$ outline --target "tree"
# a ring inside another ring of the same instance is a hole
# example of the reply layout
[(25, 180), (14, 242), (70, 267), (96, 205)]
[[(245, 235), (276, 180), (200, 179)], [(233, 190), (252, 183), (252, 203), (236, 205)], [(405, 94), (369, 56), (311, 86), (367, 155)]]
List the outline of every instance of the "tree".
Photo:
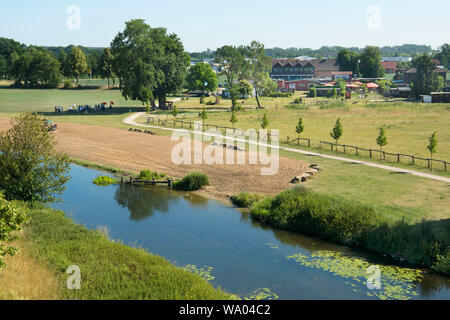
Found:
[(379, 135), (376, 140), (377, 145), (380, 146), (380, 163), (382, 159), (382, 148), (387, 145), (387, 138), (386, 136), (384, 127), (381, 127), (379, 130)]
[(349, 50), (347, 49), (343, 49), (338, 53), (337, 57), (337, 61), (339, 65), (341, 71), (352, 71), (355, 75), (359, 74), (359, 57), (357, 53)]
[(301, 116), (298, 121), (298, 123), (296, 127), (296, 132), (298, 135), (298, 137), (299, 139), (301, 134), (304, 130), (303, 119)]
[(177, 106), (174, 106), (172, 112), (171, 110), (171, 114), (172, 114), (174, 118), (176, 118), (178, 114), (178, 111)]
[(200, 113), (199, 116), (202, 120), (202, 130), (203, 130), (205, 122), (205, 121), (208, 117), (207, 111), (205, 107), (204, 107)]
[(206, 92), (210, 92), (216, 90), (218, 85), (218, 81), (217, 76), (214, 72), (210, 64), (204, 63), (199, 63), (194, 66), (190, 68), (189, 73), (186, 79), (188, 89), (193, 91), (198, 90), (202, 91), (204, 97)]
[(371, 46), (367, 46), (363, 52), (360, 57), (360, 71), (363, 77), (370, 78), (379, 78), (385, 76), (385, 70), (381, 63), (382, 57), (380, 49), (377, 47)]
[(239, 93), (245, 100), (246, 96), (251, 96), (253, 91), (253, 87), (252, 86), (248, 81), (244, 79), (239, 81), (238, 90)]
[(262, 120), (261, 127), (263, 129), (264, 129), (268, 128), (269, 124), (268, 115), (266, 111)]
[(114, 82), (113, 66), (113, 56), (110, 49), (109, 48), (105, 48), (100, 58), (100, 72), (102, 76), (107, 78), (108, 80), (108, 87), (110, 87), (110, 77), (111, 79), (112, 77)]
[(249, 72), (249, 65), (246, 59), (247, 53), (245, 47), (238, 47), (227, 45), (217, 49), (216, 54), (215, 62), (218, 63), (222, 71), (221, 74), (225, 75), (227, 82), (227, 88), (229, 91), (232, 102), (232, 109), (235, 110), (237, 102), (237, 96), (238, 92), (237, 88), (236, 81), (246, 78)]
[(235, 110), (232, 110), (231, 119), (230, 118), (230, 123), (232, 123), (232, 124), (233, 129), (235, 125), (238, 121), (238, 119), (237, 119)]
[(310, 88), (309, 93), (309, 97), (314, 98), (318, 97), (317, 96), (317, 90), (315, 86), (314, 86)]
[[(431, 157), (431, 160), (433, 159), (433, 155), (437, 152), (437, 143), (438, 145), (437, 137), (437, 133), (435, 132), (429, 137), (428, 141), (429, 141), (427, 148), (430, 153)], [(432, 171), (432, 169), (433, 161), (431, 161), (430, 166), (430, 171)]]
[(435, 55), (436, 59), (438, 59), (441, 63), (446, 69), (450, 69), (450, 44), (445, 44), (440, 47), (441, 51)]
[(69, 161), (66, 155), (57, 151), (55, 147), (56, 143), (54, 136), (49, 132), (43, 119), (35, 115), (29, 114), (23, 114), (12, 120), (12, 127), (7, 131), (2, 133), (0, 137), (0, 177), (0, 188), (7, 200), (19, 200), (31, 202), (52, 202), (56, 200), (56, 196), (65, 190), (65, 184), (69, 179), (68, 173), (69, 169)]
[(264, 46), (261, 42), (253, 41), (248, 48), (247, 47), (250, 66), (249, 78), (252, 80), (255, 91), (255, 96), (259, 110), (262, 108), (259, 98), (259, 96), (264, 94), (264, 92), (273, 91), (277, 88), (275, 82), (270, 79), (269, 73), (271, 70), (272, 63), (272, 59), (266, 55)]
[(416, 78), (413, 82), (413, 91), (418, 98), (421, 95), (427, 95), (435, 91), (439, 91), (442, 87), (443, 83), (439, 80), (438, 76), (435, 71), (436, 65), (432, 60), (430, 56), (426, 54), (415, 57), (412, 63), (417, 71)]
[(336, 151), (337, 153), (338, 141), (342, 136), (343, 134), (343, 127), (339, 118), (338, 118), (330, 134), (331, 137), (335, 140), (336, 144)]
[(18, 249), (8, 244), (19, 238), (18, 237), (17, 233), (21, 231), (21, 226), (29, 220), (24, 211), (18, 208), (19, 207), (4, 199), (3, 195), (0, 192), (0, 261), (0, 268), (7, 266), (3, 260), (3, 258), (7, 255), (13, 256), (16, 252), (17, 254)]
[(156, 109), (155, 98), (157, 98), (161, 107), (165, 104), (167, 94), (171, 93), (175, 94), (180, 90), (186, 77), (187, 69), (189, 62), (189, 55), (185, 52), (182, 43), (175, 34), (167, 35), (166, 29), (162, 28), (152, 28), (141, 19), (126, 21), (126, 26), (124, 31), (118, 33), (111, 45), (112, 54), (114, 55), (113, 69), (114, 73), (118, 76), (120, 88), (125, 99), (138, 100), (147, 106), (148, 111), (150, 103)]
[(75, 46), (73, 46), (67, 58), (66, 62), (66, 66), (68, 74), (76, 78), (76, 83), (78, 86), (80, 76), (86, 74), (87, 70), (87, 64), (86, 57), (82, 50), (79, 48)]
[(0, 79), (2, 79), (6, 76), (7, 72), (7, 63), (6, 59), (2, 56), (0, 54)]

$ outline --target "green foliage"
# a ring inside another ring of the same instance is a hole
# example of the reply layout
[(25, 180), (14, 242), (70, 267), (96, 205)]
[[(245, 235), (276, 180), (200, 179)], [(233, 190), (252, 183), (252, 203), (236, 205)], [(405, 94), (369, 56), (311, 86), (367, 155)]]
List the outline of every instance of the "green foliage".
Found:
[(339, 118), (338, 118), (330, 134), (330, 135), (336, 142), (337, 145), (339, 139), (342, 137), (343, 133), (343, 127)]
[(18, 251), (17, 248), (10, 246), (9, 244), (18, 238), (18, 234), (21, 230), (22, 225), (29, 220), (25, 212), (15, 205), (8, 201), (4, 199), (3, 195), (0, 192), (0, 269), (6, 266), (3, 258), (7, 255), (12, 256)]
[[(377, 145), (380, 146), (380, 152), (381, 150), (382, 152), (382, 148), (388, 144), (386, 135), (384, 127), (381, 127), (379, 131), (379, 135), (376, 140)], [(382, 156), (381, 151), (380, 153), (380, 162)]]
[(149, 181), (156, 180), (160, 180), (166, 178), (167, 178), (166, 174), (158, 174), (157, 172), (153, 172), (150, 170), (142, 170), (139, 175), (137, 179), (140, 180), (151, 180)]
[(341, 72), (342, 71), (352, 71), (354, 75), (355, 74), (359, 74), (359, 57), (357, 53), (349, 50), (347, 49), (343, 49), (338, 53), (337, 57), (337, 61), (339, 64)]
[(267, 111), (266, 113), (265, 111), (264, 116), (261, 123), (261, 128), (263, 129), (267, 129), (269, 125), (269, 121)]
[(296, 127), (296, 132), (300, 138), (301, 133), (304, 131), (303, 119), (301, 116), (298, 121), (298, 123)]
[(112, 178), (108, 176), (99, 176), (92, 182), (95, 184), (101, 186), (107, 186), (113, 184), (114, 184), (118, 181), (117, 180)]
[(273, 92), (275, 93), (268, 94), (267, 97), (276, 98), (289, 98), (293, 96), (293, 93), (291, 92)]
[(174, 109), (171, 111), (172, 116), (176, 118), (179, 112), (178, 113), (178, 109), (176, 105), (172, 108)]
[(181, 299), (190, 300), (231, 299), (230, 295), (214, 287), (198, 275), (188, 272), (182, 268), (176, 267), (163, 258), (149, 253), (142, 249), (133, 248), (124, 244), (108, 240), (104, 233), (94, 230), (89, 230), (83, 226), (78, 225), (69, 218), (57, 211), (42, 208), (40, 209), (28, 209), (27, 213), (31, 218), (27, 234), (27, 238), (33, 245), (30, 251), (38, 260), (48, 266), (57, 276), (62, 288), (66, 288), (67, 275), (64, 271), (71, 265), (76, 265), (80, 267), (82, 274), (82, 281), (81, 290), (61, 290), (62, 298), (70, 300), (170, 300)]
[(251, 208), (251, 214), (253, 218), (271, 226), (312, 235), (327, 240), (354, 247), (366, 248), (377, 252), (401, 257), (414, 264), (423, 264), (441, 271), (445, 274), (450, 274), (450, 270), (447, 257), (450, 244), (449, 234), (445, 232), (450, 226), (450, 222), (444, 220), (437, 222), (425, 222), (414, 225), (409, 225), (402, 221), (392, 221), (373, 207), (340, 197), (321, 194), (302, 188), (294, 188), (281, 193), (272, 199), (268, 198), (255, 204)]
[(67, 65), (67, 71), (70, 75), (75, 77), (77, 80), (76, 84), (78, 85), (80, 76), (86, 74), (87, 70), (87, 64), (86, 57), (82, 50), (78, 47), (74, 46), (68, 56), (66, 61)]
[(68, 173), (69, 169), (69, 164), (68, 157), (64, 154), (57, 151), (55, 147), (56, 143), (54, 136), (48, 130), (43, 119), (35, 115), (29, 114), (23, 114), (18, 117), (13, 119), (11, 128), (0, 136), (0, 187), (3, 191), (6, 199), (11, 200), (37, 201), (44, 202), (52, 202), (56, 200), (56, 195), (61, 194), (65, 189), (65, 184), (69, 179)]
[(377, 47), (371, 46), (367, 46), (364, 51), (360, 56), (360, 71), (363, 77), (368, 78), (379, 78), (385, 76), (385, 70), (381, 64), (382, 56), (380, 49)]
[(253, 89), (253, 88), (251, 84), (246, 80), (240, 80), (238, 86), (238, 91), (243, 98), (245, 98), (252, 95)]
[(174, 185), (174, 189), (178, 190), (187, 191), (194, 191), (199, 190), (205, 186), (209, 186), (209, 181), (208, 177), (204, 174), (197, 172), (193, 172), (185, 177), (180, 181), (175, 182)]
[(430, 56), (425, 54), (414, 58), (412, 62), (413, 65), (417, 70), (416, 78), (413, 82), (413, 91), (418, 98), (421, 95), (427, 95), (433, 92), (438, 91), (442, 89), (444, 85), (443, 81), (439, 79), (439, 78), (435, 71), (436, 65), (432, 60)]
[(309, 97), (314, 98), (318, 97), (317, 96), (317, 91), (316, 87), (311, 87), (309, 91)]
[(64, 83), (63, 86), (64, 84), (64, 89), (69, 89), (73, 88), (73, 84), (72, 81), (71, 81), (67, 79), (63, 81), (65, 82)]
[(233, 204), (240, 208), (249, 208), (255, 203), (262, 200), (264, 197), (258, 194), (254, 194), (246, 192), (242, 192), (240, 193), (232, 196), (230, 199)]
[(217, 89), (218, 83), (217, 75), (214, 72), (210, 64), (204, 63), (199, 63), (194, 66), (190, 68), (189, 73), (186, 79), (188, 89), (193, 91), (195, 90), (199, 90), (203, 92), (203, 96), (207, 92), (211, 92)]
[(238, 122), (238, 119), (237, 119), (235, 110), (233, 110), (231, 115), (230, 124), (231, 122), (234, 129), (234, 125)]
[(293, 103), (286, 105), (285, 108), (291, 110), (309, 110), (309, 106), (305, 104), (302, 103), (298, 104), (291, 104)]
[(448, 43), (441, 46), (441, 50), (440, 52), (436, 54), (435, 58), (437, 58), (447, 70), (450, 69), (450, 43), (449, 45)]
[(108, 87), (110, 87), (110, 78), (114, 78), (113, 65), (113, 60), (114, 58), (111, 52), (110, 48), (105, 48), (100, 58), (100, 66), (101, 74), (102, 76), (107, 78), (108, 80)]
[(200, 117), (203, 121), (203, 122), (208, 118), (208, 114), (206, 108), (203, 108), (201, 112), (199, 114), (199, 119)]
[[(438, 152), (437, 151), (437, 144), (438, 146), (437, 133), (435, 132), (429, 137), (427, 148), (430, 153), (432, 160), (434, 153)], [(433, 167), (433, 163), (431, 160), (430, 167), (430, 171), (432, 171)]]

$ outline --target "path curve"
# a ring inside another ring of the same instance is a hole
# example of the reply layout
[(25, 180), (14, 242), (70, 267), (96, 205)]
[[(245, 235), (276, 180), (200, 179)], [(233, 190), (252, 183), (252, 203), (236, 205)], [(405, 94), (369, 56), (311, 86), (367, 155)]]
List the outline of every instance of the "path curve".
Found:
[[(391, 171), (403, 173), (407, 173), (412, 175), (443, 182), (450, 183), (450, 178), (416, 171), (412, 170), (399, 168), (391, 166), (373, 163), (371, 162), (352, 159), (336, 156), (329, 155), (308, 151), (297, 149), (282, 147), (278, 147), (278, 149), (290, 152), (321, 157), (323, 158), (335, 160), (355, 163), (377, 168)], [(131, 115), (124, 119), (123, 122), (128, 125), (158, 129), (175, 132), (180, 131), (195, 133), (196, 132), (184, 129), (168, 128), (157, 126), (148, 125), (136, 123), (135, 120), (145, 114), (147, 113), (143, 112), (139, 112)], [(205, 135), (215, 137), (220, 137), (225, 138), (225, 136), (212, 134), (204, 133)], [(235, 138), (227, 138), (234, 141), (247, 142), (241, 139)], [(251, 143), (262, 146), (268, 146), (267, 144), (255, 142), (251, 142)]]

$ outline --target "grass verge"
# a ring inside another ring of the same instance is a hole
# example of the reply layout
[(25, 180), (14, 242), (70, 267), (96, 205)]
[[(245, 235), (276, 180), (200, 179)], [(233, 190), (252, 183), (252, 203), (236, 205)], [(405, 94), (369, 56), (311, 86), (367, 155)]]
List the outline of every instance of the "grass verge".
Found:
[[(61, 212), (38, 206), (31, 207), (23, 205), (25, 209), (31, 218), (31, 222), (27, 226), (24, 241), (29, 244), (27, 251), (38, 264), (46, 267), (57, 279), (56, 296), (65, 299), (126, 299), (177, 300), (230, 299), (232, 296), (214, 287), (201, 277), (174, 266), (161, 257), (149, 253), (141, 249), (132, 248), (123, 244), (110, 241), (107, 236), (99, 231), (90, 230), (75, 223)], [(73, 265), (79, 266), (81, 271), (81, 290), (68, 290), (65, 285), (69, 275), (65, 273), (68, 267)]]

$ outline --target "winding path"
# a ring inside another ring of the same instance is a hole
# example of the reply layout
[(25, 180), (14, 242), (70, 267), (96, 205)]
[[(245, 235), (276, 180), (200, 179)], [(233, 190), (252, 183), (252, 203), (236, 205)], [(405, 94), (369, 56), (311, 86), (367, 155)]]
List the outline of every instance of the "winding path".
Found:
[[(352, 159), (324, 154), (297, 149), (282, 147), (277, 147), (281, 150), (302, 154), (316, 156), (329, 159), (340, 161), (350, 162), (395, 172), (405, 173), (424, 178), (430, 179), (447, 183), (450, 183), (450, 178), (411, 170), (386, 165), (378, 164), (371, 162)], [(170, 131), (183, 131), (185, 132), (188, 130), (184, 129), (168, 128), (164, 127), (141, 124), (134, 121), (145, 114), (145, 112), (139, 112), (131, 115), (124, 119), (123, 122), (128, 125), (158, 129)], [(214, 137), (220, 137), (229, 139), (234, 141), (247, 142), (248, 144), (248, 141), (236, 138), (232, 138), (219, 135), (204, 133), (206, 135)], [(267, 146), (269, 145), (261, 143), (255, 142), (249, 142), (251, 143), (263, 146)], [(195, 131), (187, 131), (189, 132), (194, 133)]]

